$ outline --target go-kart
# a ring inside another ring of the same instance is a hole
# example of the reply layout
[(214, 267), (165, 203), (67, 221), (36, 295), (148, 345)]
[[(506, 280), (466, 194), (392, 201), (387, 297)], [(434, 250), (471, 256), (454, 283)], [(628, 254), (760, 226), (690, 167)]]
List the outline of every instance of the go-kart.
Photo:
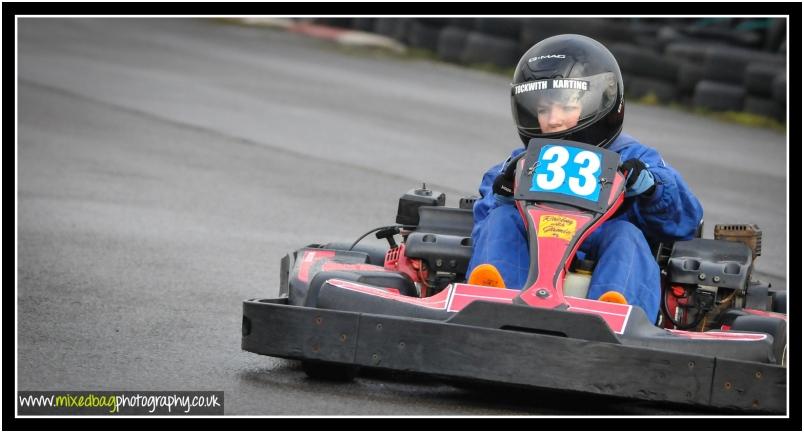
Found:
[[(396, 225), (375, 229), (351, 244), (312, 244), (282, 258), (278, 298), (246, 300), (243, 305), (242, 350), (301, 361), (306, 374), (316, 378), (351, 379), (364, 367), (421, 373), (449, 379), (566, 390), (612, 396), (754, 412), (784, 413), (787, 405), (786, 330), (786, 292), (751, 279), (754, 260), (761, 252), (761, 233), (755, 225), (716, 225), (714, 239), (695, 239), (653, 246), (662, 274), (662, 302), (659, 317), (647, 317), (642, 307), (586, 298), (586, 288), (576, 278), (592, 272), (595, 264), (580, 258), (576, 251), (586, 237), (624, 204), (625, 176), (619, 169), (619, 155), (605, 149), (571, 141), (533, 139), (517, 164), (513, 197), (527, 228), (531, 263), (529, 275), (522, 291), (467, 283), (467, 266), (472, 253), (473, 198), (462, 198), (457, 208), (446, 207), (444, 194), (421, 187), (400, 197)], [(372, 233), (388, 242), (388, 248), (360, 247), (359, 241)]]

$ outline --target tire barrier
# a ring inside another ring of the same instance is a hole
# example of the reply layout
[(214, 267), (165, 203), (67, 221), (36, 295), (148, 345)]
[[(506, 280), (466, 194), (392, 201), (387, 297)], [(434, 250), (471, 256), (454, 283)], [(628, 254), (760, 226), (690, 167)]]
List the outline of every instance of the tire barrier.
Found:
[(651, 95), (655, 96), (660, 103), (668, 103), (676, 100), (676, 88), (674, 83), (650, 78), (636, 76), (631, 78), (629, 85), (625, 87), (626, 94), (636, 99), (647, 97)]
[(474, 29), (476, 32), (508, 39), (518, 40), (522, 29), (523, 22), (521, 19), (511, 18), (479, 18), (475, 20), (473, 31)]
[(680, 61), (674, 58), (663, 56), (649, 49), (619, 42), (608, 47), (617, 59), (621, 69), (628, 71), (636, 75), (666, 82), (675, 83), (677, 79), (680, 65)]
[(469, 33), (466, 39), (466, 44), (461, 55), (461, 62), (465, 64), (491, 64), (500, 68), (513, 68), (517, 63), (522, 53), (520, 52), (518, 43), (514, 40), (501, 37), (493, 36), (473, 31)]
[(439, 35), (441, 28), (435, 23), (417, 19), (412, 21), (408, 29), (407, 39), (411, 47), (428, 50), (436, 53), (438, 43)]
[(742, 111), (746, 93), (744, 89), (740, 86), (717, 82), (704, 80), (697, 83), (694, 92), (693, 102), (696, 107), (700, 107), (715, 111), (733, 111), (737, 112)]
[(446, 27), (440, 32), (437, 47), (437, 54), (440, 59), (450, 62), (456, 63), (460, 63), (463, 52), (466, 45), (469, 32), (466, 28), (455, 26)]
[(683, 62), (679, 68), (676, 84), (679, 94), (683, 96), (687, 96), (692, 95), (693, 92), (697, 83), (703, 80), (704, 73), (704, 69), (702, 65), (698, 63), (688, 62)]
[(783, 120), (784, 108), (774, 100), (770, 98), (760, 98), (751, 96), (747, 96), (745, 100), (744, 111), (748, 113), (760, 115), (773, 118), (777, 120)]
[(404, 44), (408, 43), (407, 38), (409, 24), (410, 26), (411, 19), (393, 18), (377, 18), (374, 24), (374, 33), (388, 37)]
[(773, 99), (783, 107), (785, 107), (787, 102), (787, 73), (779, 73), (775, 78), (772, 85)]
[(755, 50), (750, 50), (742, 48), (728, 47), (712, 47), (708, 48), (704, 65), (705, 71), (705, 79), (715, 80), (729, 83), (742, 85), (744, 81), (745, 73), (748, 64), (752, 62), (759, 61), (771, 64), (780, 64), (784, 65), (784, 58), (774, 54)]
[(472, 30), (475, 28), (475, 24), (476, 18), (453, 18), (449, 20), (448, 27), (457, 27), (466, 30)]
[(412, 47), (432, 51), (440, 60), (467, 65), (489, 64), (505, 70), (514, 67), (521, 54), (538, 41), (557, 34), (574, 33), (592, 37), (607, 46), (617, 58), (623, 72), (627, 95), (638, 99), (653, 94), (660, 102), (679, 102), (716, 111), (732, 111), (756, 114), (783, 121), (786, 116), (787, 85), (786, 76), (786, 20), (782, 18), (709, 18), (618, 19), (596, 18), (378, 18), (324, 18), (315, 20), (327, 25), (347, 27), (380, 34)]
[(353, 18), (351, 24), (351, 28), (355, 30), (367, 32), (373, 32), (376, 19), (370, 18)]
[(746, 68), (744, 85), (748, 93), (752, 95), (770, 97), (773, 93), (773, 82), (775, 77), (779, 74), (784, 72), (784, 68), (778, 65), (763, 63), (752, 63)]

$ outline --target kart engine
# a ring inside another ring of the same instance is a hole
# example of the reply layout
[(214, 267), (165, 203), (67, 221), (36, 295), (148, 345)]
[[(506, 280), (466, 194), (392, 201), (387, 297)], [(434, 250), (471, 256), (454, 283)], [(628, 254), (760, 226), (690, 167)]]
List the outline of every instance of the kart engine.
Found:
[(751, 275), (754, 260), (761, 254), (761, 230), (755, 225), (715, 225), (715, 239), (696, 239), (675, 242), (663, 272), (662, 315), (665, 328), (692, 330), (727, 329), (737, 316), (742, 315), (741, 309), (745, 308), (763, 311), (773, 311), (774, 297), (770, 290), (770, 284), (753, 281)]
[(450, 283), (464, 279), (472, 252), (471, 232), (473, 225), (472, 207), (476, 198), (461, 198), (458, 208), (445, 207), (445, 194), (437, 191), (429, 190), (424, 184), (422, 188), (410, 190), (400, 198), (396, 222), (404, 226), (400, 232), (404, 239), (403, 245), (393, 245), (386, 255), (385, 268), (405, 273), (416, 283), (421, 297), (430, 296), (440, 291)]

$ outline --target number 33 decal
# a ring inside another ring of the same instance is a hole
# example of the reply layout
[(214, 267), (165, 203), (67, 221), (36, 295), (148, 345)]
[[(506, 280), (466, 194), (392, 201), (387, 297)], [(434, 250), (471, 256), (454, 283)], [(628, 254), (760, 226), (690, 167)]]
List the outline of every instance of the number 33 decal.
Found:
[[(594, 152), (570, 147), (558, 146), (545, 146), (541, 151), (538, 168), (534, 171), (533, 186), (530, 190), (537, 191), (556, 192), (596, 200), (599, 189), (598, 178), (600, 174), (601, 156)], [(569, 176), (567, 185), (563, 184)], [(571, 158), (572, 163), (567, 165)]]

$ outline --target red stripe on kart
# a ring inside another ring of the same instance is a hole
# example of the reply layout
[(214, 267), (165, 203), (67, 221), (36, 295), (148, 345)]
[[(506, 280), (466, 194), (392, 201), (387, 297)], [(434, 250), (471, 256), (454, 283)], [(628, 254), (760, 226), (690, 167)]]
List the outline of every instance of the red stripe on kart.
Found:
[(723, 332), (715, 331), (701, 332), (677, 330), (668, 329), (669, 332), (678, 336), (696, 340), (721, 340), (744, 341), (760, 341), (767, 338), (767, 334), (751, 333)]
[(588, 299), (572, 297), (565, 297), (565, 300), (569, 306), (568, 311), (598, 315), (604, 320), (611, 330), (617, 334), (623, 334), (632, 310), (632, 305), (619, 304)]
[(324, 263), (321, 269), (322, 272), (327, 271), (341, 270), (350, 271), (385, 271), (385, 268), (378, 266), (369, 264), (361, 263), (354, 264), (340, 263), (332, 261), (328, 261), (327, 263)]
[(391, 293), (385, 290), (393, 290), (398, 292), (398, 290), (390, 288), (380, 288), (338, 279), (331, 279), (326, 282), (333, 286), (343, 289), (362, 293), (378, 297), (412, 304), (427, 308), (444, 310), (446, 306), (448, 296), (451, 291), (449, 287), (435, 295), (425, 298), (419, 298), (407, 296), (396, 293)]
[(449, 300), (447, 310), (451, 312), (460, 311), (473, 301), (478, 300), (510, 304), (515, 297), (519, 294), (519, 290), (515, 290), (465, 284), (455, 284), (452, 295)]
[(761, 316), (766, 317), (770, 317), (779, 318), (787, 321), (787, 314), (758, 310), (752, 309), (748, 309), (744, 308), (743, 311), (753, 315)]

